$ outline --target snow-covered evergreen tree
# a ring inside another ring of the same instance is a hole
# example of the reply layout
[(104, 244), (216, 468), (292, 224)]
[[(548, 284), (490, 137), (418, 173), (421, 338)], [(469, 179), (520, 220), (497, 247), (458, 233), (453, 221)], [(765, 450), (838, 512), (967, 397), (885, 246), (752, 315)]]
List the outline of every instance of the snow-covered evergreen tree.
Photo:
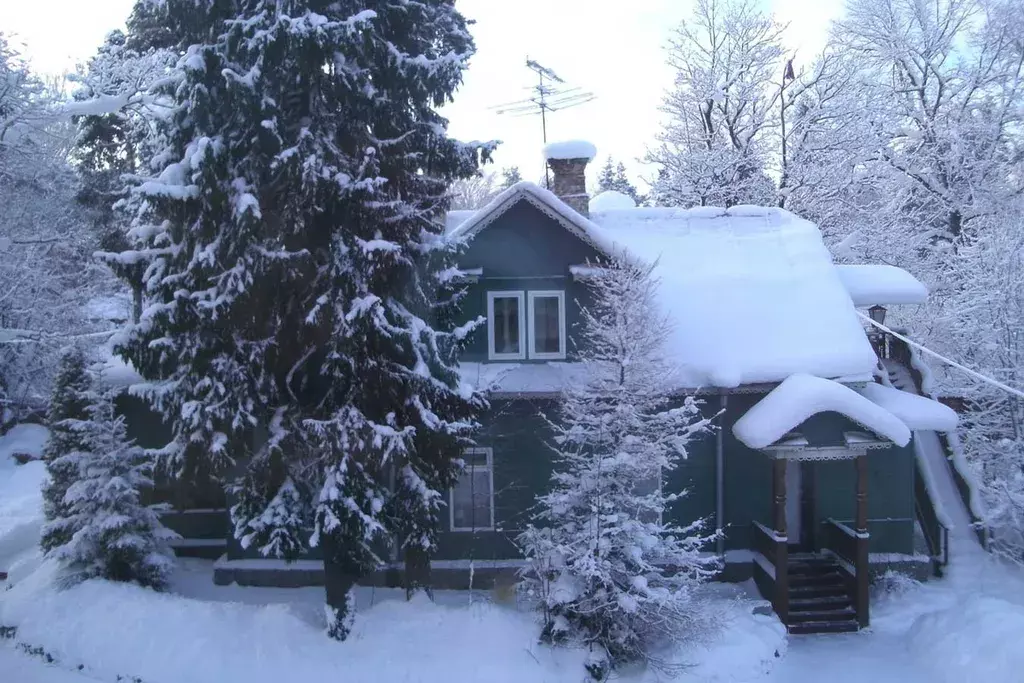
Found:
[(544, 615), (542, 640), (581, 642), (591, 647), (590, 673), (602, 681), (612, 668), (629, 661), (655, 662), (658, 646), (691, 635), (706, 624), (693, 591), (717, 571), (716, 561), (699, 553), (715, 537), (704, 533), (702, 519), (681, 527), (665, 519), (667, 508), (686, 493), (663, 490), (665, 478), (686, 455), (686, 445), (692, 436), (710, 428), (693, 397), (673, 396), (672, 370), (663, 359), (667, 320), (658, 312), (653, 293), (657, 285), (648, 266), (620, 264), (594, 269), (588, 283), (593, 304), (583, 309), (579, 353), (587, 372), (587, 382), (564, 390), (558, 416), (551, 421), (555, 436), (555, 468), (549, 492), (539, 498), (539, 512), (532, 526), (519, 538), (530, 565), (524, 576), (527, 589), (539, 599)]
[(625, 166), (621, 161), (616, 163), (610, 155), (598, 175), (598, 192), (616, 191), (628, 196), (639, 205), (643, 203), (644, 199), (627, 176)]
[(146, 6), (146, 23), (173, 35), (201, 38), (187, 49), (166, 91), (174, 100), (165, 131), (167, 145), (149, 161), (154, 173), (134, 187), (136, 247), (121, 258), (147, 262), (146, 293), (152, 300), (120, 348), (139, 370), (154, 381), (152, 399), (171, 423), (175, 437), (166, 462), (180, 477), (219, 477), (237, 462), (246, 469), (234, 488), (232, 515), (236, 537), (267, 555), (294, 558), (301, 548), (318, 544), (324, 551), (330, 636), (346, 638), (352, 613), (350, 589), (356, 579), (379, 565), (379, 548), (394, 534), (405, 554), (409, 590), (427, 586), (442, 492), (454, 483), (482, 399), (458, 381), (457, 353), (472, 326), (454, 328), (453, 250), (441, 237), (449, 182), (474, 173), (487, 146), (465, 145), (450, 138), (435, 108), (450, 100), (474, 47), (465, 22), (449, 1), (343, 3), (325, 0), (252, 0), (222, 3), (169, 0)]
[(522, 181), (523, 179), (518, 166), (510, 166), (502, 169), (502, 189), (506, 189)]
[(48, 414), (50, 437), (43, 455), (49, 477), (43, 488), (44, 512), (47, 523), (41, 537), (41, 548), (48, 552), (68, 542), (74, 530), (69, 521), (70, 515), (69, 504), (64, 500), (68, 489), (78, 478), (78, 456), (86, 447), (86, 436), (84, 426), (89, 417), (88, 410), (95, 398), (86, 366), (85, 354), (78, 348), (71, 348), (62, 356), (55, 379)]
[(75, 471), (77, 477), (67, 488), (63, 501), (62, 516), (47, 525), (43, 533), (52, 538), (70, 533), (66, 541), (52, 548), (48, 554), (62, 564), (67, 582), (76, 582), (92, 578), (131, 582), (159, 589), (164, 587), (173, 563), (173, 553), (168, 544), (176, 535), (161, 524), (155, 512), (140, 502), (140, 491), (152, 484), (150, 477), (151, 461), (146, 452), (128, 439), (123, 417), (116, 416), (111, 396), (93, 401), (87, 410), (87, 418), (73, 425), (81, 447), (57, 458), (54, 463)]

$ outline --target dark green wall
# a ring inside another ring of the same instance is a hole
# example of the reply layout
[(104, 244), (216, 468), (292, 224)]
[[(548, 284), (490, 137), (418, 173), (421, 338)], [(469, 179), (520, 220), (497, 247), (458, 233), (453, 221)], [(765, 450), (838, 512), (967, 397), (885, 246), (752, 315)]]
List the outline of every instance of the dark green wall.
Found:
[(551, 400), (493, 400), (487, 414), (481, 419), (484, 429), (477, 439), (479, 446), (493, 449), (493, 479), (495, 495), (495, 531), (457, 532), (450, 531), (447, 509), (444, 516), (444, 532), (440, 535), (437, 559), (509, 559), (521, 556), (513, 541), (527, 523), (538, 494), (546, 489), (551, 473), (552, 454), (549, 448), (550, 430), (541, 414), (553, 412), (556, 403)]
[(555, 220), (525, 200), (521, 200), (472, 238), (460, 262), (461, 266), (467, 268), (483, 268), (485, 276), (519, 278), (568, 274), (568, 265), (582, 264), (599, 256), (593, 247), (582, 241)]
[[(553, 466), (553, 455), (548, 445), (552, 433), (541, 414), (553, 414), (557, 403), (553, 400), (518, 400), (492, 400), (490, 413), (482, 419), (485, 429), (478, 439), (479, 445), (493, 448), (496, 532), (446, 532), (441, 534), (437, 559), (511, 559), (522, 556), (513, 542), (531, 518), (537, 496), (547, 490)], [(665, 519), (683, 525), (702, 518), (707, 519), (711, 531), (714, 527), (715, 499), (715, 435), (710, 431), (688, 444), (688, 456), (665, 480), (665, 490), (669, 492), (688, 491), (688, 495), (674, 502)], [(702, 409), (707, 416), (717, 412), (717, 397), (713, 397)]]
[[(463, 303), (463, 319), (468, 320), (487, 315), (487, 291), (515, 291), (564, 290), (566, 306), (567, 354), (571, 357), (574, 351), (573, 330), (579, 328), (579, 302), (585, 301), (586, 287), (570, 277), (569, 266), (599, 259), (598, 251), (569, 232), (560, 224), (525, 200), (521, 200), (474, 237), (460, 260), (462, 268), (483, 268), (483, 279), (469, 285)], [(487, 361), (487, 329), (480, 327), (461, 357), (466, 362)]]

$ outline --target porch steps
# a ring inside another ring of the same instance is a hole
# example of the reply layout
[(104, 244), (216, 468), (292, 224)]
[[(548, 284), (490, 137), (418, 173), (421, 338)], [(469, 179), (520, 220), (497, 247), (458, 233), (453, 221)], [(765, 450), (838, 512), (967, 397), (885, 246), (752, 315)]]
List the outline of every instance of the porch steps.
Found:
[(827, 557), (794, 555), (788, 565), (789, 587), (789, 612), (787, 628), (790, 634), (811, 634), (856, 632), (858, 628), (854, 606), (845, 581), (835, 560)]

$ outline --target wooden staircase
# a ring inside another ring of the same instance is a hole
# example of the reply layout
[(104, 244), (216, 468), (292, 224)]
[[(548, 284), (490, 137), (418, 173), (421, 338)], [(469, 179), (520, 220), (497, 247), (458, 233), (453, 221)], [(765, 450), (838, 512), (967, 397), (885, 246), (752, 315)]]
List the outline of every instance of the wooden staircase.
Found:
[(831, 556), (811, 555), (791, 555), (788, 564), (789, 590), (789, 602), (787, 626), (789, 634), (810, 634), (856, 632), (859, 628), (855, 607), (847, 580), (838, 563)]

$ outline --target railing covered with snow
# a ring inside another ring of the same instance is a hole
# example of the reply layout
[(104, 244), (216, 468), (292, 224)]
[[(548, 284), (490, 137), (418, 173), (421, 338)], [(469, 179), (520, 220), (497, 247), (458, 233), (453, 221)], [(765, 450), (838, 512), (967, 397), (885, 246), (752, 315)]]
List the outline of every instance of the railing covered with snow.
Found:
[[(946, 460), (958, 493), (969, 516), (980, 543), (984, 548), (988, 548), (989, 531), (983, 520), (977, 487), (969, 480), (966, 471), (966, 463), (961, 452), (957, 435), (940, 432), (935, 432), (946, 455)], [(928, 367), (916, 350), (898, 338), (887, 336), (886, 356), (900, 363), (908, 370), (917, 393), (938, 400), (933, 393), (933, 381)], [(948, 542), (944, 549), (946, 555), (943, 564), (948, 563)]]
[(849, 526), (837, 520), (829, 518), (825, 523), (825, 546), (839, 561), (840, 569), (844, 576), (849, 594), (853, 600), (858, 622), (861, 628), (866, 628), (869, 624), (869, 535), (864, 532), (859, 533)]
[(755, 561), (753, 567), (754, 580), (760, 591), (772, 604), (774, 610), (779, 618), (784, 624), (788, 623), (789, 601), (788, 558), (788, 539), (756, 521), (752, 523), (752, 546), (755, 552)]
[(925, 480), (920, 461), (915, 458), (914, 482), (916, 515), (924, 536), (928, 551), (933, 563), (933, 568), (936, 575), (941, 575), (941, 568), (946, 566), (949, 562), (949, 527), (940, 520), (937, 511), (937, 503), (933, 499)]

